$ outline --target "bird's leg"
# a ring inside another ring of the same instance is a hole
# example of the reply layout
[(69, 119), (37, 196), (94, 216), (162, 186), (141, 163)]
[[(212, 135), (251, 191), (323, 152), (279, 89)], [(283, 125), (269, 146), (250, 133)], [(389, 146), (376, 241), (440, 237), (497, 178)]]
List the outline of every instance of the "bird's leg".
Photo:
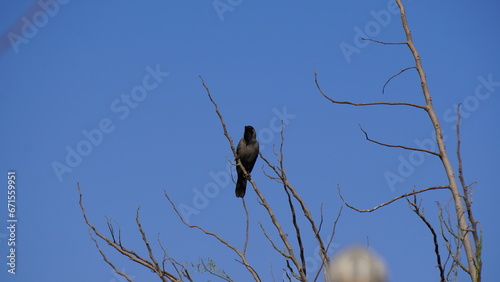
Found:
[[(238, 155), (235, 160), (236, 160), (236, 165), (238, 166), (240, 163), (242, 167), (243, 165), (242, 166), (240, 158)], [(251, 178), (251, 177), (249, 173), (245, 173), (244, 175), (245, 179), (250, 180)], [(245, 170), (246, 172), (246, 169)]]
[(247, 180), (251, 180), (251, 176), (248, 172), (248, 174), (245, 174), (244, 176)]

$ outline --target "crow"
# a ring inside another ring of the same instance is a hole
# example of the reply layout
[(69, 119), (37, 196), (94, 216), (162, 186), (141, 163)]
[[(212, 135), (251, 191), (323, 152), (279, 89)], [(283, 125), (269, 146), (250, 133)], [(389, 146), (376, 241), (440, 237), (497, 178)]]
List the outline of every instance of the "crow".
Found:
[(236, 197), (243, 198), (245, 194), (246, 190), (247, 180), (250, 179), (250, 174), (254, 166), (258, 156), (259, 152), (259, 144), (256, 138), (256, 133), (255, 129), (251, 126), (245, 126), (244, 136), (239, 142), (237, 148), (237, 154), (243, 166), (248, 174), (248, 176), (245, 175), (239, 166), (236, 166), (237, 173), (238, 177), (235, 192)]

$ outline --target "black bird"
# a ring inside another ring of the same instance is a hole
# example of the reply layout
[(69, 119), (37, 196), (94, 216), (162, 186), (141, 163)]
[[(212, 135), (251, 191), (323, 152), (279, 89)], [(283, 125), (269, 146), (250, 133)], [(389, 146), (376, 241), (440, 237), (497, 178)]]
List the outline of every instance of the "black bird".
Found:
[[(249, 175), (252, 170), (258, 157), (259, 151), (259, 144), (256, 138), (256, 133), (255, 129), (251, 126), (245, 126), (244, 136), (239, 142), (237, 148), (237, 154), (243, 166)], [(238, 178), (235, 190), (236, 197), (240, 197), (243, 198), (246, 192), (247, 178), (239, 166), (236, 166)]]

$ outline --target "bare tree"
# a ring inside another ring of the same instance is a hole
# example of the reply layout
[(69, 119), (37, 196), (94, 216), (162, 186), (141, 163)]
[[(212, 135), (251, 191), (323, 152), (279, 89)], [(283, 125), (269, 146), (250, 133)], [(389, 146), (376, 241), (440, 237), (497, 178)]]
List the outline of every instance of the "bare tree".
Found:
[[(481, 233), (473, 215), (471, 189), (464, 179), (460, 149), (459, 119), (457, 123), (457, 149), (459, 186), (446, 149), (440, 124), (433, 106), (425, 74), (419, 54), (414, 44), (406, 17), (405, 10), (401, 0), (395, 0), (399, 8), (406, 41), (392, 43), (363, 38), (382, 44), (407, 46), (416, 64), (403, 69), (387, 80), (383, 87), (400, 74), (408, 70), (416, 70), (420, 79), (425, 105), (402, 102), (382, 102), (360, 103), (334, 100), (321, 89), (316, 71), (314, 74), (316, 87), (321, 94), (332, 103), (356, 106), (376, 106), (380, 105), (412, 107), (426, 112), (435, 131), (439, 151), (434, 151), (395, 144), (390, 144), (371, 139), (366, 131), (360, 126), (367, 141), (386, 147), (420, 152), (437, 157), (443, 166), (448, 180), (446, 184), (421, 189), (401, 195), (370, 209), (360, 209), (346, 202), (338, 186), (339, 195), (347, 207), (360, 212), (372, 212), (401, 199), (406, 199), (411, 209), (422, 221), (432, 235), (437, 264), (441, 281), (447, 281), (452, 274), (456, 275), (458, 267), (466, 272), (474, 282), (481, 280)], [(273, 226), (272, 230), (266, 230), (261, 223), (262, 232), (269, 242), (270, 249), (278, 253), (283, 258), (283, 272), (289, 281), (293, 279), (300, 281), (316, 281), (319, 277), (330, 265), (330, 255), (328, 250), (336, 231), (336, 227), (342, 211), (341, 206), (336, 218), (331, 218), (332, 228), (328, 233), (328, 241), (322, 231), (323, 219), (322, 208), (318, 221), (289, 179), (286, 171), (284, 159), (284, 127), (282, 123), (280, 144), (274, 152), (273, 161), (260, 153), (260, 157), (265, 163), (264, 174), (283, 188), (283, 194), (287, 202), (292, 230), (286, 230), (282, 221), (275, 216), (274, 207), (266, 198), (254, 180), (249, 177), (249, 181), (268, 217)], [(105, 262), (128, 281), (133, 280), (117, 268), (100, 247), (99, 240), (103, 241), (120, 254), (145, 267), (157, 275), (161, 281), (193, 281), (191, 274), (195, 272), (203, 272), (226, 281), (233, 281), (231, 277), (222, 270), (217, 268), (212, 260), (202, 260), (198, 263), (182, 263), (168, 255), (166, 249), (158, 237), (157, 242), (164, 255), (160, 260), (154, 256), (153, 248), (141, 224), (139, 215), (140, 207), (136, 210), (136, 224), (148, 255), (141, 255), (137, 252), (128, 248), (122, 243), (120, 227), (107, 219), (109, 235), (105, 235), (94, 226), (87, 216), (83, 203), (83, 196), (78, 183), (80, 198), (79, 202), (84, 219), (89, 228), (89, 234)], [(205, 227), (188, 223), (177, 209), (174, 200), (164, 191), (165, 196), (175, 214), (185, 226), (191, 229), (197, 229), (233, 252), (236, 260), (249, 274), (256, 281), (262, 281), (258, 271), (246, 255), (249, 238), (249, 212), (243, 197), (241, 202), (246, 214), (245, 240), (242, 248), (238, 248), (215, 231), (210, 231)], [(449, 216), (443, 216), (445, 210), (439, 205), (440, 232), (427, 220), (417, 196), (428, 194), (431, 190), (448, 190), (453, 200), (456, 222), (452, 223)], [(232, 138), (227, 130), (226, 123), (220, 110), (203, 78), (200, 76), (201, 83), (219, 119), (223, 134), (236, 161), (231, 165), (240, 167), (244, 174), (248, 174), (238, 157)], [(320, 268), (314, 273), (307, 273), (306, 265), (304, 237), (305, 232), (314, 239), (319, 250), (322, 263)], [(441, 236), (448, 255), (443, 255), (440, 249)], [(465, 251), (465, 260), (460, 257), (461, 250)], [(301, 213), (305, 220), (297, 220)], [(451, 265), (447, 266), (447, 261), (451, 259)]]
[[(478, 225), (473, 215), (470, 185), (467, 185), (464, 179), (460, 151), (460, 133), (459, 129), (460, 117), (457, 122), (457, 139), (458, 173), (460, 181), (460, 186), (458, 185), (454, 169), (447, 152), (440, 123), (434, 108), (425, 73), (420, 56), (414, 44), (406, 16), (405, 8), (401, 0), (395, 0), (400, 10), (401, 21), (406, 37), (406, 42), (384, 42), (366, 38), (362, 39), (386, 45), (402, 45), (408, 47), (416, 65), (403, 69), (389, 79), (383, 86), (383, 91), (388, 82), (405, 71), (415, 69), (419, 76), (422, 93), (425, 100), (425, 105), (402, 102), (383, 102), (357, 103), (346, 101), (338, 101), (325, 94), (321, 88), (315, 71), (315, 80), (318, 91), (332, 103), (356, 106), (376, 106), (380, 105), (413, 107), (426, 112), (435, 132), (435, 139), (438, 146), (438, 152), (408, 146), (389, 144), (370, 139), (367, 133), (360, 127), (367, 140), (382, 146), (422, 152), (439, 158), (445, 170), (448, 181), (447, 185), (426, 188), (399, 196), (372, 209), (364, 210), (353, 207), (345, 202), (347, 206), (359, 212), (370, 212), (387, 205), (399, 199), (414, 195), (414, 201), (409, 202), (411, 209), (422, 219), (433, 235), (436, 254), (440, 271), (441, 280), (445, 281), (444, 272), (440, 260), (440, 254), (437, 245), (436, 232), (426, 219), (421, 212), (416, 199), (417, 194), (437, 189), (449, 189), (453, 201), (455, 210), (457, 231), (453, 230), (452, 225), (448, 224), (441, 217), (441, 223), (446, 226), (447, 233), (455, 239), (455, 250), (448, 244), (448, 252), (452, 256), (454, 263), (451, 268), (453, 270), (453, 265), (457, 265), (471, 277), (471, 281), (481, 281), (481, 250), (482, 246), (481, 239), (481, 232), (477, 229)], [(466, 257), (465, 264), (460, 258), (460, 251), (463, 247)], [(445, 242), (450, 242), (445, 236)]]

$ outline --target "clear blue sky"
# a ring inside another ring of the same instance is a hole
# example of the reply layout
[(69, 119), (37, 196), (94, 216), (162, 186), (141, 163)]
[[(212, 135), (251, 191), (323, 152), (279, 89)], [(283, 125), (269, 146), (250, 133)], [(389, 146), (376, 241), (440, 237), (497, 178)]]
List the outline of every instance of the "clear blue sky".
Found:
[[(285, 163), (291, 182), (305, 199), (317, 221), (321, 204), (324, 212), (323, 234), (327, 238), (341, 203), (335, 186), (340, 183), (345, 199), (361, 208), (369, 208), (413, 189), (447, 184), (438, 159), (367, 143), (357, 124), (361, 124), (371, 137), (387, 143), (420, 146), (432, 137), (432, 129), (425, 114), (415, 109), (383, 107), (361, 108), (331, 104), (318, 94), (314, 82), (314, 68), (326, 93), (340, 100), (363, 101), (403, 101), (422, 104), (419, 82), (413, 69), (392, 80), (382, 95), (381, 88), (389, 77), (414, 64), (407, 48), (359, 41), (359, 35), (392, 42), (405, 41), (399, 17), (391, 12), (389, 1), (350, 1), (288, 2), (220, 1), (230, 8), (217, 12), (212, 2), (154, 1), (139, 2), (61, 1), (43, 8), (44, 1), (19, 0), (0, 3), (0, 117), (1, 140), (0, 241), (0, 281), (121, 281), (101, 258), (90, 238), (78, 205), (77, 181), (81, 183), (88, 215), (98, 228), (106, 232), (105, 215), (120, 224), (124, 245), (147, 256), (135, 224), (135, 209), (140, 205), (143, 224), (159, 258), (162, 254), (156, 241), (157, 233), (171, 256), (182, 262), (197, 262), (198, 258), (210, 258), (238, 281), (249, 281), (251, 277), (230, 252), (213, 239), (181, 225), (162, 193), (165, 188), (179, 207), (191, 208), (190, 222), (204, 226), (241, 248), (244, 236), (244, 213), (239, 199), (234, 198), (234, 186), (224, 178), (231, 151), (198, 76), (202, 74), (227, 123), (228, 131), (237, 143), (246, 124), (257, 128), (263, 154), (272, 160), (272, 146), (279, 143), (276, 118), (286, 117)], [(500, 276), (498, 189), (500, 100), (499, 5), (496, 1), (429, 1), (405, 1), (409, 22), (426, 71), (433, 100), (446, 136), (449, 152), (456, 168), (454, 125), (456, 103), (464, 103), (462, 142), (466, 182), (474, 182), (474, 210), (484, 233), (484, 281), (492, 281)], [(403, 200), (372, 214), (359, 214), (345, 208), (331, 248), (332, 253), (352, 244), (368, 244), (386, 259), (393, 281), (438, 281), (438, 276), (430, 233)], [(278, 238), (252, 190), (245, 197), (252, 218), (248, 256), (265, 282), (280, 278), (285, 265), (262, 234), (257, 222), (261, 221), (274, 238)], [(15, 170), (17, 177), (16, 275), (7, 274), (7, 172)], [(252, 175), (289, 234), (293, 234), (282, 187), (265, 177), (261, 169), (264, 162), (259, 159)], [(147, 270), (122, 257), (102, 244), (111, 261), (139, 282), (157, 279)], [(449, 193), (434, 190), (422, 197), (426, 216), (436, 225), (436, 201), (449, 204)], [(313, 237), (305, 234), (306, 254), (311, 274), (319, 266)], [(385, 177), (390, 172), (401, 181), (389, 184)], [(467, 281), (463, 272), (458, 281)]]

